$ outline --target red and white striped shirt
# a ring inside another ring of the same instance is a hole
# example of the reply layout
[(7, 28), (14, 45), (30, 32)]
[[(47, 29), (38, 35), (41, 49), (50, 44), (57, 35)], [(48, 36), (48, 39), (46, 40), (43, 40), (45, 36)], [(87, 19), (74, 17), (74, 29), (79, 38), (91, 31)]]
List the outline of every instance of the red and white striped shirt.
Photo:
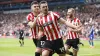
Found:
[(60, 32), (58, 26), (58, 20), (60, 17), (57, 13), (53, 12), (49, 12), (48, 15), (44, 16), (40, 16), (38, 21), (39, 25), (43, 26), (43, 29), (45, 34), (47, 38), (47, 40), (51, 40), (49, 41), (55, 40), (61, 38)]
[[(36, 39), (38, 34), (39, 29), (38, 26), (33, 27), (35, 28), (31, 28), (32, 36), (32, 38)], [(34, 21), (34, 18), (36, 18), (32, 12), (28, 14), (26, 20), (27, 18), (28, 23), (30, 21)]]
[[(79, 34), (75, 32), (69, 31), (68, 32), (68, 38), (66, 39), (74, 39), (79, 38)], [(74, 18), (71, 22), (71, 19), (67, 19), (68, 22), (72, 23), (72, 24), (77, 26), (79, 24), (80, 20), (78, 18)]]

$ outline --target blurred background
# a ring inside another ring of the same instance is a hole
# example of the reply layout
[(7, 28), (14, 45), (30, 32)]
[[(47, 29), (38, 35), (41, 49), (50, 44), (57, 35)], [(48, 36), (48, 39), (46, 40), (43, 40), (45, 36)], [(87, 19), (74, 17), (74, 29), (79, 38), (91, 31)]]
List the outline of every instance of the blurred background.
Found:
[[(31, 39), (31, 42), (30, 39), (30, 38), (32, 34), (31, 35), (31, 31), (29, 27), (29, 26), (26, 25), (26, 16), (31, 12), (30, 5), (31, 7), (31, 2), (35, 0), (1, 0), (0, 1), (0, 56), (34, 56), (35, 51), (35, 47)], [(80, 40), (84, 43), (84, 47), (81, 47), (78, 56), (100, 56), (100, 0), (45, 0), (47, 1), (49, 6), (49, 10), (57, 12), (59, 12), (62, 17), (66, 18), (66, 15), (68, 8), (75, 8), (76, 12), (75, 16), (80, 19), (84, 27), (83, 30), (81, 37), (82, 37), (81, 39), (83, 40)], [(94, 42), (95, 48), (93, 49), (89, 49), (88, 38), (87, 36), (91, 27), (91, 25), (94, 26), (95, 34), (94, 40), (97, 40), (95, 41)], [(18, 47), (20, 46), (18, 40), (19, 30), (22, 29), (23, 29), (26, 37), (25, 38), (25, 44), (23, 48), (22, 47)], [(67, 29), (67, 27), (65, 25), (61, 24), (59, 24), (59, 28), (61, 28), (61, 33), (63, 32), (62, 36), (63, 35), (66, 35)], [(36, 0), (36, 1), (40, 2), (42, 0)], [(58, 55), (53, 55), (56, 56)], [(29, 39), (27, 39), (28, 37)]]
[[(67, 9), (73, 7), (71, 8), (75, 8), (76, 10), (76, 17), (78, 17), (80, 19), (84, 26), (84, 31), (83, 33), (84, 37), (87, 33), (86, 31), (89, 29), (90, 23), (95, 27), (95, 36), (97, 36), (96, 38), (100, 38), (100, 37), (97, 37), (100, 36), (100, 0), (45, 0), (48, 1), (49, 9), (50, 10), (52, 10), (60, 13), (62, 17), (65, 17), (67, 12)], [(31, 2), (35, 0), (0, 0), (0, 36), (14, 36), (16, 35), (18, 30), (20, 29), (18, 28), (23, 28), (25, 31), (26, 36), (29, 36), (30, 34), (30, 32), (29, 27), (26, 27), (26, 17), (29, 12), (31, 12), (30, 7)], [(36, 0), (39, 2), (42, 0)], [(61, 27), (63, 26), (62, 24)]]

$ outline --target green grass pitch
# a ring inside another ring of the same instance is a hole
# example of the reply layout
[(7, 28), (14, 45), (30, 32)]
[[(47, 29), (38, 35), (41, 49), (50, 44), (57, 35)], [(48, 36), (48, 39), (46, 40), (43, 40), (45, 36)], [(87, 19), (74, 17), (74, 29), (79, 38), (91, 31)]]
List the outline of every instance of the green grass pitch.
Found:
[[(0, 38), (0, 56), (34, 56), (35, 48), (35, 47), (31, 39), (25, 39), (25, 45), (22, 47), (20, 47), (19, 42), (18, 43), (19, 39), (9, 38)], [(84, 46), (80, 46), (80, 50), (79, 51), (78, 56), (100, 56), (100, 41), (94, 41), (95, 47), (96, 48), (90, 48), (88, 42), (89, 41), (81, 41), (83, 42), (85, 46), (83, 47)], [(57, 56), (55, 53), (53, 56)], [(68, 56), (68, 55), (67, 54), (67, 56)]]

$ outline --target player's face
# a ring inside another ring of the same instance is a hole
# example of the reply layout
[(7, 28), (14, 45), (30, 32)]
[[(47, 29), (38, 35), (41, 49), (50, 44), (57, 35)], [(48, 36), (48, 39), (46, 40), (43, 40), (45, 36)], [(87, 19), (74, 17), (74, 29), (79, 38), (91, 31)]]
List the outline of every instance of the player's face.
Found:
[(41, 11), (42, 13), (47, 14), (48, 12), (48, 5), (49, 4), (45, 3), (40, 5)]
[(73, 10), (69, 12), (67, 12), (67, 13), (70, 18), (71, 18), (75, 15), (75, 11)]
[(31, 6), (31, 10), (34, 12), (39, 12), (39, 8), (40, 10), (39, 5), (40, 4), (34, 4)]
[(72, 14), (75, 15), (75, 10), (74, 11), (73, 9)]

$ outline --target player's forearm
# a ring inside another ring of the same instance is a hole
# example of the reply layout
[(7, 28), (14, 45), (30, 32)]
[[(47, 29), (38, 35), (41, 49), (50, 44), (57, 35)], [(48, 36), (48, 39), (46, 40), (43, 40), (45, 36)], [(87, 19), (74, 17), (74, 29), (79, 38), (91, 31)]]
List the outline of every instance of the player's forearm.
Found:
[(83, 27), (81, 27), (77, 29), (73, 29), (71, 28), (69, 29), (70, 31), (80, 33), (82, 31)]
[(70, 31), (75, 32), (80, 32), (76, 29), (70, 29)]
[(74, 25), (66, 21), (67, 22), (64, 22), (66, 25), (72, 28), (77, 29), (77, 26)]
[(41, 38), (43, 36), (43, 32), (39, 32), (38, 34), (38, 38)]
[(38, 35), (38, 39), (41, 39), (43, 36), (44, 35), (43, 31), (39, 31)]
[(68, 22), (62, 18), (60, 18), (60, 22), (67, 25), (68, 26), (72, 28), (78, 29), (76, 28), (78, 27)]
[(28, 25), (32, 28), (34, 28), (36, 25), (36, 18), (33, 23), (32, 21), (28, 22)]
[(27, 24), (31, 27), (29, 28), (33, 28), (35, 25), (35, 23), (31, 22), (30, 22)]

